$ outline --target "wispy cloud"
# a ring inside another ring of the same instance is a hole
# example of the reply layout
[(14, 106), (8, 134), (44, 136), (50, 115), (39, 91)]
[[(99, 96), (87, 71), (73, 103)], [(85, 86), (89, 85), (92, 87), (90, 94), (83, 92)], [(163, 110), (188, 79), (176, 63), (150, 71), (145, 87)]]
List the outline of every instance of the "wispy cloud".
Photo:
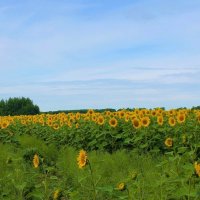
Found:
[[(200, 87), (200, 63), (199, 59), (200, 33), (200, 3), (196, 1), (160, 1), (156, 0), (132, 1), (94, 1), (55, 1), (28, 1), (20, 0), (17, 4), (12, 1), (0, 2), (0, 67), (1, 71), (0, 92), (1, 97), (16, 96), (32, 96), (43, 109), (50, 109), (65, 108), (63, 102), (68, 98), (71, 102), (68, 108), (85, 107), (90, 106), (120, 107), (133, 106), (131, 99), (137, 99), (137, 107), (141, 101), (142, 106), (164, 105), (169, 107), (176, 106), (184, 104), (191, 106), (196, 103), (199, 96), (195, 95)], [(104, 104), (100, 100), (100, 96), (104, 97)], [(50, 103), (46, 105), (45, 101)]]

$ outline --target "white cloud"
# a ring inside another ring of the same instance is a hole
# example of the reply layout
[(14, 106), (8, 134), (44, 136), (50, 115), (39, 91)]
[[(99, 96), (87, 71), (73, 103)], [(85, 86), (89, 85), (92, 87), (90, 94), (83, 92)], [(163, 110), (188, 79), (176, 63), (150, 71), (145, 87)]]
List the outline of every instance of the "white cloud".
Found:
[[(131, 99), (135, 98), (139, 102), (159, 103), (169, 101), (185, 101), (195, 102), (199, 97), (195, 88), (184, 91), (186, 85), (199, 86), (200, 82), (199, 78), (200, 74), (199, 48), (200, 42), (199, 38), (200, 30), (199, 6), (182, 5), (175, 7), (173, 2), (153, 0), (149, 1), (139, 1), (130, 6), (122, 6), (105, 11), (100, 9), (95, 15), (82, 12), (91, 7), (96, 8), (94, 4), (71, 4), (61, 8), (60, 4), (57, 9), (48, 6), (42, 14), (42, 7), (36, 8), (29, 12), (31, 6), (17, 17), (7, 11), (14, 8), (0, 8), (0, 16), (6, 16), (8, 20), (0, 20), (0, 67), (1, 71), (0, 92), (2, 96), (11, 95), (22, 96), (26, 95), (39, 98), (45, 108), (45, 99), (50, 102), (49, 108), (55, 105), (55, 98), (69, 98), (73, 104), (80, 107), (82, 99), (86, 103), (82, 106), (87, 106), (95, 100), (94, 106), (100, 103), (100, 94), (105, 101), (100, 105), (105, 106), (107, 101), (109, 105), (123, 106), (131, 104)], [(15, 11), (22, 9), (18, 6)], [(56, 10), (63, 11), (62, 15)], [(50, 9), (54, 15), (49, 14)], [(155, 82), (159, 87), (155, 88)], [(40, 16), (37, 20), (37, 14)]]

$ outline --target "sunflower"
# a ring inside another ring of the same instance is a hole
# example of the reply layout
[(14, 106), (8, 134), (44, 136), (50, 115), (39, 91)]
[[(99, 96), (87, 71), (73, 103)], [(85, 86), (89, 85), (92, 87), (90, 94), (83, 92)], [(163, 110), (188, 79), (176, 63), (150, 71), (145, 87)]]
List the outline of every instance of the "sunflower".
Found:
[(125, 116), (125, 122), (128, 122), (130, 118), (130, 116), (131, 115), (127, 114)]
[(80, 113), (78, 111), (75, 116), (76, 120), (79, 120), (80, 118)]
[(144, 109), (143, 108), (140, 112), (140, 114), (144, 116), (146, 114), (146, 110)]
[(175, 114), (175, 110), (172, 109), (168, 111), (168, 114), (171, 116)]
[(135, 129), (136, 128), (137, 129), (141, 127), (141, 122), (138, 118), (134, 118), (132, 121), (132, 123)]
[(186, 118), (185, 114), (183, 113), (181, 113), (177, 115), (177, 122), (180, 123), (184, 123)]
[(77, 124), (75, 125), (77, 130), (79, 127), (79, 123), (75, 123)]
[(38, 168), (39, 164), (39, 157), (36, 153), (33, 158), (33, 164), (34, 168)]
[(199, 165), (196, 161), (194, 164), (194, 166), (196, 174), (200, 177), (200, 163)]
[(125, 190), (126, 188), (126, 187), (125, 183), (121, 182), (123, 183), (119, 183), (117, 186), (117, 189), (121, 191)]
[(106, 111), (105, 114), (106, 116), (110, 116), (111, 112), (110, 111)]
[(95, 114), (93, 114), (92, 117), (92, 121), (96, 122), (97, 118)]
[(164, 120), (162, 115), (161, 115), (157, 117), (157, 122), (159, 125), (163, 125), (163, 122)]
[(163, 112), (163, 110), (159, 108), (160, 109), (156, 110), (156, 115), (161, 115)]
[(47, 120), (47, 125), (51, 127), (52, 127), (53, 123), (53, 121), (51, 120)]
[(60, 194), (60, 190), (58, 189), (54, 191), (56, 192), (53, 193), (53, 200), (57, 200)]
[(168, 122), (170, 126), (175, 126), (176, 124), (176, 122), (174, 118), (173, 117), (169, 117)]
[(72, 128), (72, 124), (69, 120), (66, 125), (70, 128)]
[(86, 151), (82, 150), (81, 149), (77, 158), (77, 160), (79, 168), (82, 168), (86, 166), (88, 160), (87, 159), (87, 155)]
[(54, 131), (55, 130), (58, 130), (60, 128), (58, 123), (54, 123), (53, 126)]
[(90, 115), (94, 114), (94, 110), (93, 109), (89, 109), (87, 112), (88, 115)]
[(109, 125), (112, 127), (116, 127), (118, 122), (117, 121), (115, 118), (111, 118), (109, 121)]
[(146, 110), (146, 115), (150, 115), (150, 110)]
[(140, 109), (135, 109), (134, 112), (137, 116), (138, 115), (140, 111), (138, 110)]
[(1, 128), (4, 129), (8, 127), (9, 125), (9, 121), (6, 120), (1, 123)]
[(123, 118), (125, 115), (125, 111), (121, 110), (123, 111), (121, 111), (118, 113), (119, 117), (119, 118)]
[(172, 138), (167, 138), (164, 143), (166, 143), (164, 144), (168, 147), (172, 147), (173, 143), (173, 142)]
[(146, 116), (147, 117), (143, 117), (142, 116), (141, 121), (142, 126), (147, 127), (149, 126), (150, 122), (150, 118)]
[(156, 114), (156, 110), (152, 110), (151, 113), (152, 116), (156, 116), (157, 112)]
[(103, 116), (99, 116), (97, 120), (98, 125), (103, 125), (105, 120), (104, 121), (104, 117)]

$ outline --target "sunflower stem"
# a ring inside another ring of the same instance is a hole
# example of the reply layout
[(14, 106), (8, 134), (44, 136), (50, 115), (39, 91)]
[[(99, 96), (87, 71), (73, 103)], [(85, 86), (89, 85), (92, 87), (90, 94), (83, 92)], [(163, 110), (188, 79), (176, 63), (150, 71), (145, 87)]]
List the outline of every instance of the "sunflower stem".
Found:
[(92, 180), (92, 184), (94, 192), (94, 200), (96, 200), (96, 189), (94, 179), (93, 171), (90, 163), (89, 160), (87, 160), (89, 167)]
[(130, 197), (130, 192), (128, 188), (126, 188), (128, 195), (128, 199), (131, 200), (132, 200), (131, 195)]

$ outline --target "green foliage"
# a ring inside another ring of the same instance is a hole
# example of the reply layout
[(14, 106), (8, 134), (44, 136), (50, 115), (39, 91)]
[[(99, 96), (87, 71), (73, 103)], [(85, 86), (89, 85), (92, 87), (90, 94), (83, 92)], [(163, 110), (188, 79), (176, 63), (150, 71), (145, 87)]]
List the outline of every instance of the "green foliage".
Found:
[[(105, 120), (104, 124), (100, 125), (93, 118), (85, 119), (68, 118), (69, 116), (62, 115), (56, 115), (52, 120), (52, 124), (48, 123), (49, 115), (24, 116), (20, 119), (16, 117), (6, 128), (2, 125), (0, 132), (0, 199), (53, 199), (72, 200), (115, 200), (119, 199), (134, 200), (143, 200), (147, 199), (152, 200), (165, 200), (169, 199), (174, 200), (193, 200), (200, 199), (200, 179), (194, 165), (196, 161), (200, 164), (200, 124), (193, 112), (188, 114), (187, 119), (182, 123), (177, 123), (173, 127), (169, 125), (167, 116), (164, 116), (164, 122), (162, 126), (158, 124), (156, 116), (150, 116), (151, 122), (148, 127), (143, 126), (138, 129), (134, 128), (132, 122), (123, 118), (117, 118), (117, 127), (111, 127), (109, 123), (109, 118)], [(86, 165), (83, 169), (79, 169), (77, 163), (77, 156), (80, 149), (86, 150), (88, 155)], [(33, 162), (33, 158), (36, 153), (39, 157), (39, 166), (34, 169)], [(172, 140), (172, 145), (165, 143), (167, 138)], [(124, 189), (119, 189), (119, 183), (124, 183)], [(2, 117), (2, 120), (11, 120), (10, 117)], [(67, 117), (62, 122), (63, 116)], [(53, 126), (58, 123), (58, 127)]]
[[(62, 110), (54, 111), (42, 112), (40, 113), (49, 114), (53, 114), (64, 113), (68, 114), (69, 113), (78, 113), (76, 112), (83, 113), (87, 113), (88, 109), (80, 109), (78, 110)], [(94, 109), (95, 113), (96, 112), (102, 113), (106, 111), (114, 112), (117, 110), (110, 108), (106, 108), (108, 109)]]
[(23, 98), (25, 97), (20, 98), (16, 98), (17, 97), (13, 98), (9, 98), (8, 100), (1, 100), (0, 103), (0, 114), (1, 116), (12, 115), (30, 115), (39, 114), (39, 108), (38, 106), (33, 104), (32, 100), (31, 100), (28, 98)]
[[(27, 199), (31, 200), (36, 199), (48, 199), (53, 200), (55, 191), (59, 191), (58, 199), (63, 199), (75, 200), (80, 199), (113, 200), (122, 199), (137, 200), (146, 199), (153, 200), (157, 199), (192, 200), (199, 199), (200, 183), (200, 178), (195, 175), (193, 163), (196, 158), (194, 152), (186, 152), (181, 155), (172, 151), (167, 152), (163, 155), (138, 154), (133, 151), (120, 150), (112, 154), (93, 151), (88, 153), (88, 158), (91, 164), (91, 168), (93, 172), (93, 176), (91, 178), (90, 168), (87, 164), (84, 169), (78, 169), (77, 160), (78, 151), (73, 148), (64, 146), (59, 149), (53, 148), (49, 151), (49, 146), (40, 139), (30, 136), (19, 136), (20, 145), (15, 146), (7, 144), (0, 144), (1, 153), (0, 158), (0, 199)], [(39, 167), (35, 169), (31, 164), (33, 154), (37, 152), (40, 156), (40, 162)], [(45, 159), (51, 155), (52, 158), (56, 158), (51, 166), (45, 164)], [(124, 183), (126, 187), (122, 192), (117, 188), (119, 183)], [(95, 186), (95, 199), (93, 189), (93, 181)], [(28, 148), (31, 139), (34, 143)], [(33, 144), (36, 144), (34, 149)]]

